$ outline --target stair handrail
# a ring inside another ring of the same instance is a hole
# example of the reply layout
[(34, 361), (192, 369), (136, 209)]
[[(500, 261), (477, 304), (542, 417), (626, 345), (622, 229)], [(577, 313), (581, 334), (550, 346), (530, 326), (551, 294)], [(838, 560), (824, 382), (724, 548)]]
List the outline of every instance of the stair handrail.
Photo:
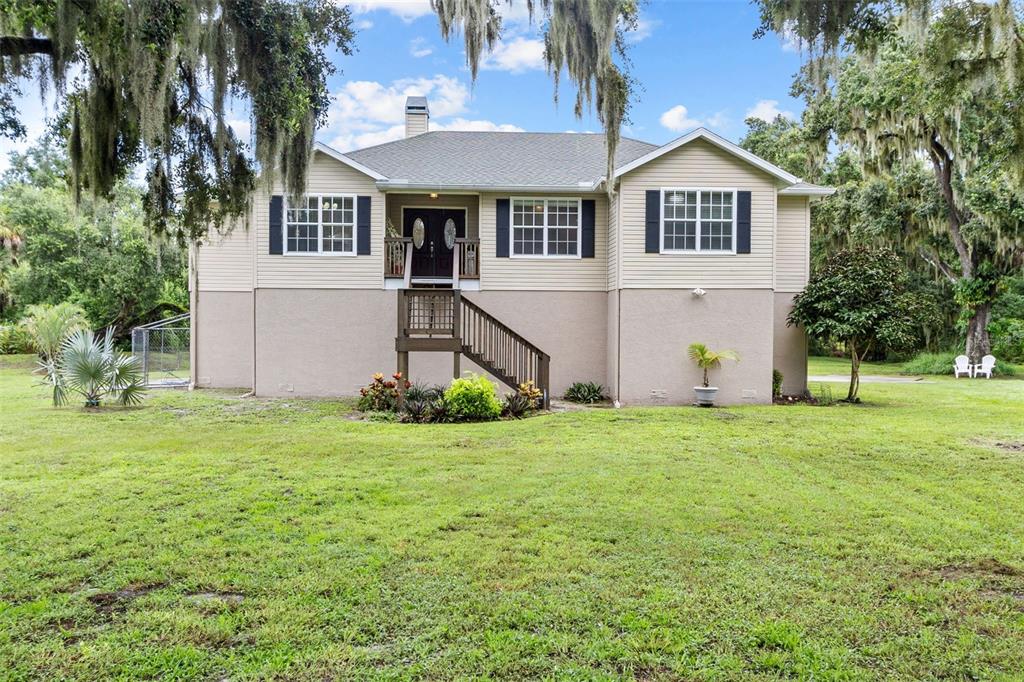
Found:
[[(538, 357), (538, 366), (537, 387), (543, 394), (543, 406), (546, 410), (550, 404), (549, 388), (550, 384), (550, 356), (538, 346), (525, 338), (509, 326), (463, 295), (460, 297), (461, 305), (499, 328), (513, 339)], [(463, 345), (475, 354), (482, 354), (483, 349), (475, 349), (470, 345), (471, 339), (466, 338), (460, 325), (457, 331)], [(467, 316), (459, 314), (459, 318), (463, 321), (468, 320)]]

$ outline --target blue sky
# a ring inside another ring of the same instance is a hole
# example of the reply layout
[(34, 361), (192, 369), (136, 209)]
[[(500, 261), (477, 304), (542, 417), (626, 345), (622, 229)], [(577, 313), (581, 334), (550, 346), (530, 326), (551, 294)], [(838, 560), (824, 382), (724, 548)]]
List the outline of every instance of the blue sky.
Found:
[[(471, 82), (459, 36), (445, 44), (427, 0), (362, 0), (353, 4), (357, 51), (352, 57), (334, 56), (339, 71), (328, 83), (334, 99), (328, 124), (317, 138), (344, 151), (402, 137), (404, 96), (421, 93), (430, 99), (432, 129), (563, 131), (600, 131), (600, 126), (591, 114), (578, 121), (573, 114), (573, 89), (563, 83), (559, 106), (553, 104), (553, 82), (544, 69), (539, 31), (525, 20), (525, 0), (515, 0), (511, 8), (501, 5), (506, 27), (500, 45), (485, 61), (475, 84)], [(745, 130), (743, 119), (752, 113), (768, 119), (777, 113), (798, 114), (802, 105), (788, 96), (790, 82), (800, 63), (800, 52), (773, 34), (756, 41), (751, 36), (759, 21), (756, 7), (745, 1), (653, 0), (644, 5), (639, 29), (630, 39), (634, 75), (641, 87), (623, 134), (657, 143), (664, 143), (701, 124), (737, 141)], [(48, 110), (35, 93), (21, 102), (31, 137), (41, 133)], [(0, 139), (0, 168), (6, 165), (6, 152), (27, 144)], [(233, 124), (241, 135), (249, 135), (245, 112), (240, 110)]]

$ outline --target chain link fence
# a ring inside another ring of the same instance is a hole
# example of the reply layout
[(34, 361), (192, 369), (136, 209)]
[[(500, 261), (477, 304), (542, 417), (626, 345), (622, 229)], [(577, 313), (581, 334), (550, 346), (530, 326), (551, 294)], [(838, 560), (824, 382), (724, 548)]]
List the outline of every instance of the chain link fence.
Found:
[(190, 358), (190, 313), (185, 313), (171, 318), (134, 328), (132, 332), (132, 353), (142, 368), (145, 383), (152, 387), (188, 385), (191, 373)]

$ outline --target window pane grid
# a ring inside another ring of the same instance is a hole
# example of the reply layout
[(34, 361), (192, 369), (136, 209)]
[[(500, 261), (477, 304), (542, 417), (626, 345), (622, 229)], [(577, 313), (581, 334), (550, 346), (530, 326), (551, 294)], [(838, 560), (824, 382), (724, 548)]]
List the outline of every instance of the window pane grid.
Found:
[(513, 199), (512, 204), (512, 255), (535, 256), (577, 256), (579, 248), (579, 201), (570, 199)]
[(355, 253), (355, 196), (307, 196), (295, 205), (289, 204), (286, 211), (286, 253)]
[(733, 251), (734, 195), (733, 191), (690, 190), (665, 190), (663, 205), (663, 249), (669, 251)]

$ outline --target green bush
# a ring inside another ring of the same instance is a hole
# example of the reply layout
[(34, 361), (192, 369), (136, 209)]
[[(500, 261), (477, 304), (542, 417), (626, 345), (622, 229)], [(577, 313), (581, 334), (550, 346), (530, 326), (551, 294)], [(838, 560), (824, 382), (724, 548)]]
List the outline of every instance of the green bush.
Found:
[(599, 402), (605, 399), (604, 392), (604, 387), (600, 384), (593, 382), (574, 382), (566, 391), (564, 395), (564, 399), (571, 402), (587, 404), (591, 404)]
[(772, 395), (774, 399), (782, 396), (782, 387), (784, 376), (779, 370), (773, 368), (772, 379)]
[(492, 420), (500, 417), (502, 410), (502, 405), (498, 398), (495, 385), (484, 376), (472, 374), (455, 380), (447, 390), (444, 397), (452, 416), (457, 419), (464, 420)]
[(34, 354), (36, 350), (31, 333), (24, 324), (11, 324), (9, 325), (0, 325), (0, 354)]
[(1012, 318), (998, 320), (990, 325), (990, 330), (993, 352), (997, 359), (1013, 363), (1024, 363), (1024, 319)]
[(519, 392), (510, 393), (505, 396), (502, 413), (504, 416), (516, 419), (522, 418), (529, 411), (535, 407), (529, 396)]
[(830, 384), (822, 383), (817, 385), (817, 387), (813, 395), (816, 403), (821, 406), (830, 406), (836, 403)]
[[(955, 352), (935, 353), (920, 353), (904, 365), (901, 373), (917, 375), (952, 375), (955, 357), (960, 354)], [(993, 376), (1013, 376), (1016, 369), (997, 354), (997, 361), (993, 372)]]
[(923, 352), (918, 354), (903, 366), (902, 374), (944, 375), (952, 373), (956, 353), (951, 352), (945, 353), (933, 353)]

